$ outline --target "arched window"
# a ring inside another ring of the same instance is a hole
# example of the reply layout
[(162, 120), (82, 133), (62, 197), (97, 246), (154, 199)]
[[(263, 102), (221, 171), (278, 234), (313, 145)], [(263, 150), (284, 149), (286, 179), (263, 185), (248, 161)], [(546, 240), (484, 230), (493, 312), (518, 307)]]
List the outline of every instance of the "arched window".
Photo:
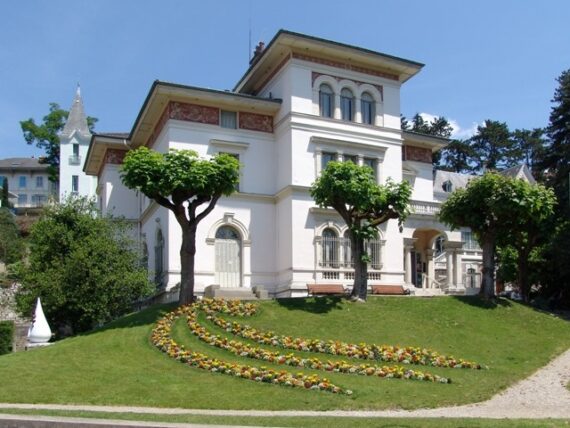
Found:
[(339, 251), (338, 242), (338, 237), (335, 231), (329, 228), (323, 230), (322, 235), (322, 247), (321, 262), (321, 266), (328, 267), (338, 267), (338, 255)]
[(375, 103), (374, 99), (368, 92), (364, 92), (361, 97), (361, 105), (362, 123), (367, 124), (374, 124), (375, 112)]
[(319, 89), (319, 103), (320, 115), (323, 117), (332, 118), (334, 110), (334, 93), (331, 87), (326, 84), (322, 84)]
[(155, 255), (155, 283), (158, 289), (163, 286), (164, 267), (164, 255), (164, 242), (163, 235), (161, 229), (158, 229), (156, 234)]
[(442, 184), (442, 188), (444, 192), (449, 193), (453, 191), (453, 185), (451, 181), (447, 180)]
[(354, 97), (352, 92), (348, 88), (344, 88), (341, 92), (340, 102), (341, 106), (341, 116), (342, 120), (348, 121), (352, 121), (354, 116)]
[(142, 241), (141, 256), (141, 265), (148, 273), (148, 247), (146, 241)]

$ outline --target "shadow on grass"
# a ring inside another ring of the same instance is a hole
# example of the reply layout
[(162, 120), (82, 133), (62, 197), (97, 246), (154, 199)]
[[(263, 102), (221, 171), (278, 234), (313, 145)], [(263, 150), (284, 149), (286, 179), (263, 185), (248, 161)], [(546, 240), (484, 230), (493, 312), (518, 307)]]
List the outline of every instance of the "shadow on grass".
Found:
[(337, 310), (342, 309), (342, 302), (343, 298), (339, 296), (321, 296), (323, 297), (300, 298), (291, 298), (277, 299), (277, 303), (281, 306), (289, 310), (298, 310), (318, 314), (328, 313), (333, 310)]
[(139, 326), (150, 325), (156, 323), (162, 316), (176, 308), (177, 303), (173, 303), (171, 304), (162, 304), (154, 305), (138, 312), (133, 312), (96, 329), (80, 334), (81, 335), (88, 335), (101, 332), (112, 329), (116, 329), (131, 328)]
[(490, 300), (486, 300), (478, 296), (451, 296), (455, 299), (463, 303), (476, 307), (484, 309), (494, 309), (498, 307), (508, 307), (512, 306), (512, 302), (507, 299), (503, 298), (497, 298)]

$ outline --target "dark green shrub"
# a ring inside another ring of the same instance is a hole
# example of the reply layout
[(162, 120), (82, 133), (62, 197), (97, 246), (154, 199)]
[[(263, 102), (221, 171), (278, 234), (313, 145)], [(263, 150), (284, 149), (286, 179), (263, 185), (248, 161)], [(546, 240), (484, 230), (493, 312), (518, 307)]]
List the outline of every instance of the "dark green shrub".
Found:
[(14, 335), (14, 325), (13, 321), (0, 321), (0, 355), (8, 354), (12, 352), (13, 341)]

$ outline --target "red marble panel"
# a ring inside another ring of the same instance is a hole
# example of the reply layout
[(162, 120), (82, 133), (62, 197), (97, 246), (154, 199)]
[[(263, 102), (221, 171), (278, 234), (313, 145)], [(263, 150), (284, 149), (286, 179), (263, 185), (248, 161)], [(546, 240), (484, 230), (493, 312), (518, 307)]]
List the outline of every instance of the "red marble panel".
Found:
[(412, 146), (405, 146), (405, 159), (409, 161), (414, 161), (428, 163), (432, 164), (432, 153), (430, 149)]
[(118, 165), (122, 164), (124, 158), (126, 154), (126, 150), (114, 149), (107, 149), (105, 153), (105, 164), (118, 164)]
[(195, 122), (215, 125), (219, 125), (219, 108), (192, 104), (177, 102), (170, 102), (169, 106), (170, 112), (169, 118), (179, 120)]
[(240, 112), (239, 115), (239, 128), (242, 129), (273, 133), (273, 116), (252, 113)]

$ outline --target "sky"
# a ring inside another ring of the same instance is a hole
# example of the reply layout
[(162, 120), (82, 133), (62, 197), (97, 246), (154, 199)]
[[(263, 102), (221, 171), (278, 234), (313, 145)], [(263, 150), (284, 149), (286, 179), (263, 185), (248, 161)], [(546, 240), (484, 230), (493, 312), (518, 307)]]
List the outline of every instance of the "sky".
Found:
[(393, 0), (342, 1), (332, 0), (218, 0), (201, 1), (193, 0), (20, 0), (0, 2), (0, 158), (38, 156), (43, 152), (25, 143), (19, 122), (31, 117), (40, 122), (52, 101), (69, 110), (79, 82), (87, 115), (99, 118), (95, 131), (101, 132), (129, 132), (153, 81), (158, 80), (222, 90), (233, 88), (248, 67), (250, 39), (252, 48), (260, 41), (268, 42), (281, 28), (389, 54), (423, 63), (423, 70), (403, 85), (401, 93), (401, 111), (407, 118), (421, 112), (425, 117), (444, 116), (454, 125), (456, 138), (468, 138), (486, 118), (506, 122), (511, 129), (547, 126), (557, 77), (570, 66), (570, 0), (455, 0), (451, 1)]

